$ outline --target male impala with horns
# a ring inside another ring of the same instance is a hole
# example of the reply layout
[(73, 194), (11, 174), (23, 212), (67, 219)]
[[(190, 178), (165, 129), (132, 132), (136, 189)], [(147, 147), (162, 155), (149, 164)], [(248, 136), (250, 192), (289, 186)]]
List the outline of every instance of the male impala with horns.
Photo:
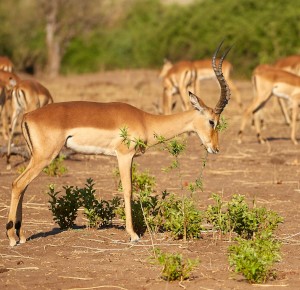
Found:
[(221, 88), (220, 96), (215, 108), (209, 108), (200, 98), (189, 92), (192, 109), (187, 111), (171, 115), (154, 115), (143, 111), (125, 103), (101, 103), (81, 101), (58, 103), (54, 103), (23, 115), (22, 129), (31, 157), (29, 164), (22, 174), (13, 182), (10, 209), (6, 228), (11, 247), (17, 244), (15, 232), (21, 244), (26, 241), (22, 225), (22, 202), (25, 191), (32, 180), (37, 177), (44, 167), (48, 165), (59, 153), (63, 146), (70, 148), (81, 153), (113, 155), (117, 157), (123, 190), (125, 203), (126, 229), (132, 241), (136, 241), (140, 238), (133, 229), (131, 207), (131, 189), (132, 185), (131, 174), (132, 161), (138, 149), (133, 142), (128, 147), (120, 135), (120, 130), (126, 126), (130, 139), (142, 140), (148, 147), (158, 143), (157, 135), (168, 139), (185, 132), (196, 132), (209, 153), (219, 153), (218, 134), (218, 127), (220, 116), (230, 97), (230, 90), (222, 72), (222, 63), (229, 50), (224, 53), (218, 65), (216, 65), (216, 58), (222, 43), (220, 43), (212, 58), (212, 65), (216, 76)]

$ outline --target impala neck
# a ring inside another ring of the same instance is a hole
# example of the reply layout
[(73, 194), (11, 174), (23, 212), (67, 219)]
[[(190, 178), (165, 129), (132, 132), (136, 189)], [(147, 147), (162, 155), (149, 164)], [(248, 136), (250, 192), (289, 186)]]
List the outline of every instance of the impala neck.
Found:
[(154, 133), (155, 135), (164, 137), (166, 139), (170, 139), (177, 135), (179, 135), (185, 132), (189, 132), (194, 130), (193, 121), (196, 113), (198, 112), (195, 110), (191, 110), (171, 115), (147, 115), (146, 120), (147, 125), (148, 141), (148, 145), (151, 146), (157, 144), (157, 138), (154, 137)]

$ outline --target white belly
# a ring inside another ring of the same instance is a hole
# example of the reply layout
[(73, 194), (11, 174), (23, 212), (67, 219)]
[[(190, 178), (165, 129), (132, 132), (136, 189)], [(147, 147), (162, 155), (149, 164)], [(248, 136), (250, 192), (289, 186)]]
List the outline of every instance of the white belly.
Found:
[(76, 128), (71, 131), (69, 137), (67, 138), (65, 146), (77, 152), (87, 154), (100, 154), (116, 156), (116, 148), (117, 144), (119, 144), (121, 140), (119, 136), (115, 132), (111, 131), (105, 131), (100, 129), (92, 128)]

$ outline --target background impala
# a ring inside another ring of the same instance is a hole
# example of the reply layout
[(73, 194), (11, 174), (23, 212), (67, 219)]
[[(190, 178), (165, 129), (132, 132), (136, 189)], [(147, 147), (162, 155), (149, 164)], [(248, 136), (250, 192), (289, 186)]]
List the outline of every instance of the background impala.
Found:
[(2, 123), (2, 135), (5, 140), (8, 140), (9, 132), (9, 127), (8, 123), (11, 116), (11, 92), (13, 88), (20, 80), (19, 76), (14, 73), (9, 72), (1, 70), (0, 71), (0, 80), (3, 88), (2, 93), (0, 111)]
[(252, 114), (253, 114), (257, 137), (260, 143), (264, 143), (264, 140), (261, 136), (261, 129), (260, 127), (261, 123), (258, 119), (258, 113), (266, 104), (273, 95), (279, 98), (283, 98), (291, 102), (292, 112), (291, 139), (294, 144), (298, 144), (296, 137), (296, 125), (298, 110), (300, 99), (300, 77), (294, 74), (273, 67), (268, 65), (262, 65), (254, 70), (253, 77), (253, 81), (255, 96), (252, 102), (244, 112), (241, 123), (238, 140), (241, 144), (243, 131), (247, 121)]
[[(189, 107), (185, 105), (186, 92), (191, 90), (200, 96), (201, 96), (201, 81), (208, 79), (216, 79), (215, 73), (211, 66), (211, 60), (206, 59), (202, 60), (188, 61), (180, 61), (173, 64), (170, 60), (165, 59), (159, 76), (163, 79), (164, 92), (163, 99), (163, 104), (164, 112), (170, 113), (173, 104), (172, 101), (172, 95), (179, 93), (181, 97), (182, 105), (182, 109), (185, 110)], [(222, 66), (222, 71), (224, 76), (240, 107), (242, 107), (242, 102), (239, 90), (234, 83), (231, 77), (231, 75), (233, 68), (232, 64), (228, 61), (224, 59)], [(217, 58), (217, 64), (219, 61)]]
[(182, 107), (182, 110), (187, 110), (191, 108), (188, 96), (188, 91), (196, 92), (195, 91), (196, 71), (194, 67), (192, 62), (186, 61), (182, 61), (177, 63), (173, 65), (170, 61), (166, 60), (159, 77), (163, 79), (163, 114), (170, 114), (174, 106), (174, 102), (173, 97), (177, 94), (179, 95)]
[(12, 142), (15, 131), (16, 126), (19, 119), (24, 113), (32, 111), (36, 109), (44, 106), (48, 104), (53, 103), (53, 99), (48, 89), (38, 82), (33, 80), (20, 80), (12, 90), (11, 93), (11, 100), (12, 104), (11, 109), (11, 129), (8, 140), (7, 157), (7, 169), (11, 169), (10, 161), (11, 149)]

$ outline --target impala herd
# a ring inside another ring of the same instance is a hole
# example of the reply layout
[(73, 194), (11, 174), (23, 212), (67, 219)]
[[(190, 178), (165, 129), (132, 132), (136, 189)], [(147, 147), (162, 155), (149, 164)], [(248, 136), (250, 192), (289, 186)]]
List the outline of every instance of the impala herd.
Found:
[[(10, 159), (12, 142), (17, 123), (21, 120), (21, 129), (31, 157), (27, 168), (13, 182), (10, 208), (6, 230), (11, 246), (26, 242), (22, 222), (22, 203), (24, 194), (29, 184), (59, 153), (64, 146), (80, 153), (93, 154), (102, 154), (116, 156), (118, 161), (124, 196), (126, 220), (126, 230), (130, 236), (131, 242), (140, 239), (133, 229), (131, 207), (131, 185), (132, 160), (139, 150), (133, 141), (128, 147), (120, 135), (120, 129), (126, 128), (130, 140), (142, 140), (148, 147), (158, 143), (156, 136), (162, 136), (167, 139), (186, 132), (195, 132), (208, 152), (214, 154), (219, 152), (218, 133), (220, 116), (228, 102), (232, 91), (239, 106), (243, 106), (239, 91), (231, 78), (232, 65), (225, 58), (230, 49), (228, 49), (218, 58), (222, 42), (217, 48), (211, 60), (185, 61), (172, 63), (166, 59), (160, 74), (163, 87), (162, 108), (164, 114), (158, 115), (150, 114), (128, 104), (116, 102), (108, 103), (99, 103), (83, 101), (55, 103), (49, 91), (41, 84), (35, 80), (26, 80), (22, 79), (14, 73), (12, 62), (6, 57), (0, 57), (0, 109), (2, 124), (2, 136), (7, 142), (7, 169), (11, 169)], [(291, 125), (291, 141), (297, 145), (296, 132), (296, 125), (300, 94), (300, 56), (292, 56), (281, 60), (273, 65), (260, 65), (253, 72), (252, 81), (254, 92), (254, 97), (251, 103), (244, 111), (238, 135), (238, 142), (242, 142), (242, 134), (248, 119), (253, 118), (259, 143), (264, 141), (260, 133), (260, 111), (272, 96), (277, 97), (287, 123)], [(217, 103), (214, 108), (207, 107), (203, 98), (197, 97), (202, 94), (200, 84), (202, 79), (216, 79), (220, 88), (220, 93)], [(172, 114), (175, 102), (174, 97), (178, 93), (181, 102), (182, 112)]]

